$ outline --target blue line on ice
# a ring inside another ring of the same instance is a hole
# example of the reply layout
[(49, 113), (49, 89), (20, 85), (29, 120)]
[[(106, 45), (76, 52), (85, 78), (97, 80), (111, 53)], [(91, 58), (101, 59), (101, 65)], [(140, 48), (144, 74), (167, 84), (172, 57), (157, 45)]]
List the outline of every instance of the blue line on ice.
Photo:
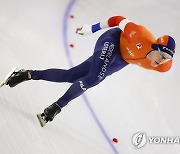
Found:
[[(70, 0), (70, 1), (65, 11), (63, 19), (63, 36), (64, 46), (68, 62), (71, 68), (72, 66), (73, 68), (73, 64), (72, 62), (70, 53), (69, 48), (67, 34), (68, 20), (70, 13), (71, 9), (75, 3), (77, 1), (75, 0)], [(108, 136), (104, 128), (98, 118), (96, 114), (90, 104), (90, 103), (85, 94), (82, 95), (82, 96), (87, 106), (90, 111), (91, 114), (95, 121), (102, 133), (108, 143), (115, 154), (119, 154), (119, 153), (113, 144), (111, 140)]]

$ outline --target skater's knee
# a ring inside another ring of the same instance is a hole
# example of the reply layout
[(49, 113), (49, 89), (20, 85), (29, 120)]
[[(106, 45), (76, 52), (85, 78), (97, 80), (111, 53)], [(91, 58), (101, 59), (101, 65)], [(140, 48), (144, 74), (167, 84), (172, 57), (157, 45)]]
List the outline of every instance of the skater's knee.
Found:
[(89, 77), (85, 78), (85, 82), (87, 87), (89, 88), (94, 86), (100, 83), (101, 82), (98, 78), (97, 76), (87, 76)]
[(63, 77), (66, 82), (72, 83), (76, 81), (76, 80), (72, 74), (71, 74), (70, 70), (65, 70), (64, 76)]

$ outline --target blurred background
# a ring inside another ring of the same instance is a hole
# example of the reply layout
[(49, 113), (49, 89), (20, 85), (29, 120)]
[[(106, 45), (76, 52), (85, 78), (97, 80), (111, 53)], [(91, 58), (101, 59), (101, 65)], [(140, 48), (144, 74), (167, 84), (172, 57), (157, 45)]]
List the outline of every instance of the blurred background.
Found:
[[(180, 114), (179, 110), (180, 104), (180, 76), (179, 45), (180, 37), (179, 32), (180, 20), (180, 1), (176, 0), (166, 1), (161, 0), (157, 1), (129, 0), (124, 1), (120, 0), (100, 0), (96, 1), (88, 0), (69, 0), (65, 1), (55, 0), (15, 0), (0, 0), (0, 80), (2, 80), (13, 67), (26, 69), (41, 70), (51, 68), (60, 68), (67, 69), (80, 63), (92, 55), (95, 43), (98, 38), (106, 29), (97, 32), (88, 36), (80, 36), (75, 33), (76, 28), (84, 24), (94, 24), (115, 15), (121, 15), (138, 24), (144, 25), (157, 37), (166, 34), (173, 36), (176, 41), (176, 52), (171, 70), (165, 73), (159, 73), (154, 71), (150, 71), (133, 65), (129, 65), (120, 71), (107, 78), (100, 84), (90, 89), (83, 95), (70, 102), (54, 120), (43, 128), (39, 124), (35, 115), (41, 112), (48, 106), (60, 98), (71, 85), (67, 83), (55, 83), (44, 81), (31, 81), (21, 84), (14, 88), (9, 88), (7, 85), (0, 89), (0, 151), (4, 154), (46, 154), (50, 153), (59, 154), (157, 154), (161, 153), (166, 154), (180, 154), (180, 144), (148, 144), (140, 149), (136, 149), (132, 143), (132, 136), (137, 132), (145, 132), (147, 136), (161, 136), (180, 137)], [(119, 139), (117, 143), (112, 141), (113, 138)]]

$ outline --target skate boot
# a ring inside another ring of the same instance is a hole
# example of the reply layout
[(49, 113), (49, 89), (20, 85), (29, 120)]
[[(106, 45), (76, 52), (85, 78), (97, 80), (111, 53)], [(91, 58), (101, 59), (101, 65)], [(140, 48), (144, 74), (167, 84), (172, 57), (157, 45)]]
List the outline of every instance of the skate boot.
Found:
[(47, 122), (52, 121), (53, 121), (54, 117), (61, 112), (61, 107), (56, 103), (54, 103), (48, 107), (44, 109), (44, 112), (37, 115), (37, 117), (42, 127), (44, 127), (45, 126)]
[(15, 71), (12, 75), (8, 80), (6, 84), (7, 85), (11, 86), (9, 87), (14, 87), (18, 84), (25, 81), (32, 79), (30, 78), (29, 77), (29, 73), (33, 72), (31, 70), (27, 70), (21, 69), (23, 70)]

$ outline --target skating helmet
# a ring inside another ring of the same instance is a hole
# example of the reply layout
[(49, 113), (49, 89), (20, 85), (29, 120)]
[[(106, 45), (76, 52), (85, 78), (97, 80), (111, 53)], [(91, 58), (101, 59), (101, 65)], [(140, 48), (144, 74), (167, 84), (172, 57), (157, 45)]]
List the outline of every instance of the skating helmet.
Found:
[(172, 37), (168, 35), (164, 35), (164, 36), (158, 38), (154, 44), (152, 44), (152, 48), (155, 50), (159, 51), (160, 53), (163, 52), (167, 53), (168, 54), (173, 58), (173, 56), (175, 53), (175, 48), (176, 44), (175, 46), (175, 41)]

